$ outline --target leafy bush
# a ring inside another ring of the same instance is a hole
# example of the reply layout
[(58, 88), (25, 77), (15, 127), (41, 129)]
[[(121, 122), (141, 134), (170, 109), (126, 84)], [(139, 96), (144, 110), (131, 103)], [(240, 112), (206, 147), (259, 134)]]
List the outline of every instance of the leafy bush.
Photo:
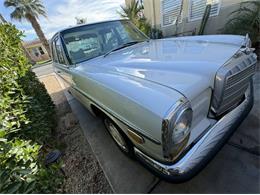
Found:
[(260, 1), (258, 0), (253, 0), (249, 1), (241, 2), (239, 8), (230, 14), (230, 18), (229, 19), (222, 30), (223, 33), (245, 35), (248, 33), (253, 43), (255, 44), (260, 41)]
[(15, 139), (1, 144), (0, 165), (0, 193), (54, 193), (57, 187), (62, 181), (62, 175), (58, 172), (60, 165), (58, 164), (54, 164), (46, 168), (43, 163), (38, 158), (39, 151), (41, 146), (39, 144), (24, 140), (19, 139)]
[(150, 33), (149, 37), (153, 39), (158, 39), (163, 38), (163, 34), (161, 30), (156, 28), (152, 28), (150, 32)]
[(44, 155), (41, 150), (50, 137), (52, 129), (55, 129), (55, 116), (54, 105), (42, 83), (39, 82), (34, 73), (29, 70), (31, 66), (24, 55), (21, 45), (21, 41), (22, 33), (16, 29), (12, 24), (0, 24), (0, 105), (0, 193), (47, 193), (54, 192), (57, 187), (62, 181), (59, 172), (59, 165), (53, 165), (47, 168), (42, 161)]
[(29, 98), (29, 101), (27, 105), (27, 109), (26, 116), (31, 122), (23, 125), (23, 131), (18, 131), (17, 134), (22, 137), (26, 139), (30, 139), (38, 142), (44, 144), (50, 138), (52, 129), (54, 129), (56, 125), (55, 121), (55, 113), (54, 111), (55, 107), (53, 103), (44, 86), (44, 84), (40, 83), (35, 75), (32, 71), (28, 71), (26, 75), (20, 79), (20, 81), (22, 88), (25, 93)]

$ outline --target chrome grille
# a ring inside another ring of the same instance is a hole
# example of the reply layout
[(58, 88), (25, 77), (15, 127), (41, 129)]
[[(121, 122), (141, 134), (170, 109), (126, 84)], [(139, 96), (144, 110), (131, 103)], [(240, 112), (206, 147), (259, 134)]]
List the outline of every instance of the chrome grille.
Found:
[(236, 83), (242, 82), (245, 78), (245, 80), (255, 72), (255, 66), (249, 66), (251, 67), (247, 67), (243, 70), (234, 75), (232, 75), (227, 78), (227, 82), (226, 86), (227, 88), (231, 88), (232, 86), (238, 84)]
[(244, 54), (238, 58), (234, 58), (220, 69), (217, 73), (216, 76), (214, 89), (212, 102), (211, 109), (216, 116), (218, 116), (228, 111), (237, 105), (242, 99), (249, 85), (251, 79), (256, 69), (256, 58), (254, 54), (248, 55)]

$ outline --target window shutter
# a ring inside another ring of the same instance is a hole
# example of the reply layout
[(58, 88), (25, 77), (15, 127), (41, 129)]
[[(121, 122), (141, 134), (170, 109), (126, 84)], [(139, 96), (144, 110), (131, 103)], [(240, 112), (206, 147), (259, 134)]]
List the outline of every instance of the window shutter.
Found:
[[(189, 20), (191, 21), (199, 19), (202, 19), (207, 3), (207, 0), (190, 0), (189, 4), (190, 8), (189, 13)], [(210, 14), (210, 16), (214, 16), (218, 15), (219, 10), (220, 6), (220, 0), (212, 0), (212, 4)]]
[[(181, 6), (181, 1), (183, 0), (163, 0), (162, 3), (162, 18), (163, 26), (175, 24), (178, 16), (180, 12)], [(181, 22), (182, 18), (180, 18), (179, 22)]]

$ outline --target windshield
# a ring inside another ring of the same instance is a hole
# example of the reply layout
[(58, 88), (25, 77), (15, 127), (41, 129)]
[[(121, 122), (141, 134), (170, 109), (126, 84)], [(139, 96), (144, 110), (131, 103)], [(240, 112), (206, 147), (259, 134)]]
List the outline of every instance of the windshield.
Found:
[(86, 60), (103, 55), (121, 46), (130, 42), (140, 42), (149, 39), (142, 33), (129, 21), (124, 20), (122, 21), (114, 21), (82, 26), (81, 26), (66, 30), (61, 33), (66, 47), (66, 51), (73, 65), (74, 64), (79, 63)]

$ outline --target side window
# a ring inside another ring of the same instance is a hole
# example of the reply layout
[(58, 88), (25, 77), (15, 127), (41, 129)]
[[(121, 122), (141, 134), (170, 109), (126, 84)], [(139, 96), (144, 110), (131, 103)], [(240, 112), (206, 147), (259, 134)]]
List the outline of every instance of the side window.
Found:
[(101, 51), (101, 47), (99, 41), (98, 42), (98, 37), (96, 34), (92, 33), (86, 34), (87, 33), (82, 34), (81, 32), (76, 32), (78, 33), (73, 33), (65, 35), (64, 39), (68, 53), (69, 56), (72, 62), (73, 63), (77, 63), (87, 59), (95, 57), (100, 55)]
[(59, 38), (56, 38), (54, 42), (55, 43), (56, 53), (57, 59), (60, 64), (65, 64), (65, 60), (62, 52), (62, 46)]
[(53, 61), (58, 63), (58, 60), (55, 47), (55, 41), (53, 41), (51, 46), (52, 48), (52, 55)]

